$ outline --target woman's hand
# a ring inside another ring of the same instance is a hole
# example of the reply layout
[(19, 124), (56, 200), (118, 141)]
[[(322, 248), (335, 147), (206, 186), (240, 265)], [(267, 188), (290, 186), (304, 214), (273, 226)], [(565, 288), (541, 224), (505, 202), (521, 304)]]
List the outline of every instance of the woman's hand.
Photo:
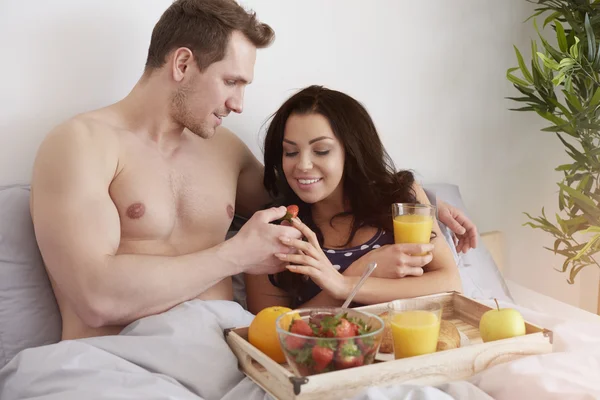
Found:
[(349, 279), (337, 271), (331, 263), (320, 247), (315, 233), (298, 219), (294, 218), (292, 221), (292, 226), (298, 229), (309, 242), (296, 239), (291, 239), (287, 237), (281, 237), (280, 239), (283, 244), (299, 250), (301, 254), (275, 254), (279, 259), (297, 265), (286, 265), (286, 268), (292, 272), (302, 274), (310, 277), (317, 285), (335, 299), (344, 300), (349, 293)]
[[(377, 262), (378, 266), (371, 276), (375, 277), (393, 279), (409, 276), (421, 276), (424, 272), (423, 267), (430, 263), (432, 259), (433, 244), (406, 244), (396, 244), (386, 245), (371, 251), (363, 256), (350, 267), (352, 275), (360, 275), (368, 264), (373, 261)], [(413, 255), (415, 254), (425, 254), (423, 255)]]

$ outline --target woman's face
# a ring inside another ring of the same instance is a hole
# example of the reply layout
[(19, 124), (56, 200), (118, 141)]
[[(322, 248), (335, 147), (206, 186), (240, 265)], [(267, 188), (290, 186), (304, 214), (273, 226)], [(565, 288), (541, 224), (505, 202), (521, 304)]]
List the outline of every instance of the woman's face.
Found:
[(322, 201), (333, 195), (343, 195), (342, 181), (344, 168), (345, 154), (343, 146), (335, 136), (327, 119), (320, 114), (291, 114), (286, 123), (283, 142), (282, 166), (288, 184), (301, 200), (307, 203), (312, 204)]

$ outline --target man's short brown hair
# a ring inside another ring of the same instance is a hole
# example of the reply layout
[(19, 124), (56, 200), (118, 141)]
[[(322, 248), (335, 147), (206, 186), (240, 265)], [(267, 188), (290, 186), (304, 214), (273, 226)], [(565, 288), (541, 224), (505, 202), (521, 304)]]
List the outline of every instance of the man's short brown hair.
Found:
[(167, 54), (180, 47), (187, 47), (193, 52), (195, 60), (200, 70), (204, 70), (213, 63), (223, 59), (230, 36), (233, 31), (240, 31), (258, 48), (268, 47), (274, 39), (274, 32), (271, 27), (258, 21), (255, 13), (244, 9), (234, 0), (176, 0), (163, 14), (153, 30), (146, 63), (146, 70), (160, 68), (166, 61)]

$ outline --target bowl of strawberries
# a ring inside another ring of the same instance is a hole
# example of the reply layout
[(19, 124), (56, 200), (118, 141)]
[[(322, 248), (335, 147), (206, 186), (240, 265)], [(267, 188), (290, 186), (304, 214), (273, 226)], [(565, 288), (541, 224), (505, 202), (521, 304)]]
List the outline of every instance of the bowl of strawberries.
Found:
[(276, 321), (276, 328), (282, 350), (289, 365), (297, 376), (306, 376), (357, 367), (373, 363), (381, 343), (385, 326), (383, 320), (377, 315), (353, 309), (331, 308), (305, 308), (291, 311), (280, 316)]

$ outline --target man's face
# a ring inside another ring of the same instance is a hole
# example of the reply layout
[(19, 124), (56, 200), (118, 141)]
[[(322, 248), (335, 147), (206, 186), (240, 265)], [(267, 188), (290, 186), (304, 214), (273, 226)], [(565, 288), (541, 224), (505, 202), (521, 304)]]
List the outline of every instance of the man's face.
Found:
[(181, 81), (172, 99), (172, 117), (178, 122), (200, 137), (207, 139), (213, 136), (217, 127), (222, 123), (222, 119), (231, 112), (241, 113), (243, 109), (243, 100), (245, 88), (253, 79), (256, 56), (256, 47), (241, 32), (235, 31), (231, 36), (223, 60), (213, 63), (201, 73), (193, 59), (189, 61), (184, 77)]

